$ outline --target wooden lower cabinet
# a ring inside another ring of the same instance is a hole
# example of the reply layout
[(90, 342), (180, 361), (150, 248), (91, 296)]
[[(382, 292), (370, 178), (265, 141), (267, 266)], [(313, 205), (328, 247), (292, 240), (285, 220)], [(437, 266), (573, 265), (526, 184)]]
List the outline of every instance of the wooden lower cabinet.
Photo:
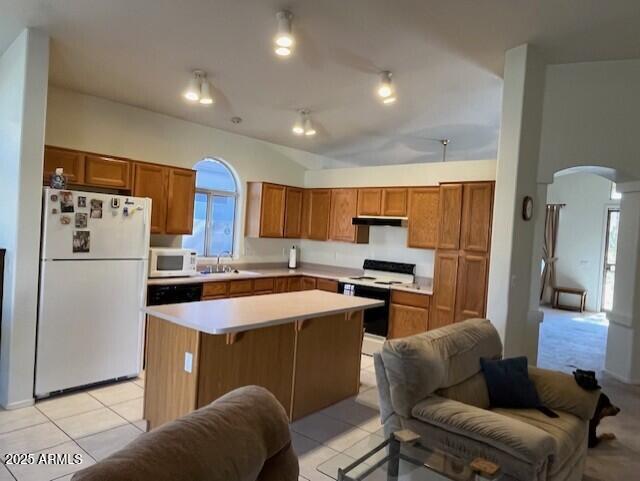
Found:
[(389, 329), (387, 337), (391, 339), (396, 338), (406, 337), (424, 332), (431, 328), (429, 324), (429, 316), (431, 300), (431, 296), (424, 294), (420, 294), (397, 290), (392, 290), (389, 317)]
[[(285, 409), (292, 421), (357, 394), (359, 389), (360, 359), (363, 332), (362, 311), (350, 314), (340, 314), (256, 329), (230, 335), (211, 335), (150, 316), (148, 338), (146, 376), (143, 415), (151, 429), (173, 420), (209, 403), (232, 390), (245, 385), (259, 385), (272, 392)], [(188, 372), (184, 370), (186, 354), (192, 356), (192, 369)]]
[(388, 338), (390, 339), (406, 337), (428, 331), (429, 312), (428, 309), (391, 303), (390, 306)]
[(244, 279), (240, 280), (229, 281), (229, 297), (240, 297), (249, 296), (253, 294), (254, 285), (253, 280), (249, 279)]
[(289, 278), (285, 277), (278, 277), (280, 278), (275, 278), (274, 285), (274, 291), (275, 293), (279, 293), (288, 292), (288, 284)]
[(329, 279), (317, 278), (316, 284), (316, 288), (324, 291), (338, 293), (338, 282), (334, 280)]
[(489, 260), (487, 255), (466, 253), (459, 258), (457, 282), (455, 321), (456, 322), (472, 318), (482, 318), (485, 314), (487, 277), (489, 266)]
[(434, 304), (432, 312), (433, 316), (431, 323), (432, 328), (442, 327), (453, 323), (455, 319), (456, 292), (458, 276), (458, 260), (459, 256), (457, 251), (451, 252), (444, 252), (438, 251), (436, 255), (434, 271)]
[(275, 288), (275, 283), (273, 278), (258, 278), (253, 280), (253, 292), (255, 295), (270, 294), (274, 292)]
[(216, 299), (228, 297), (229, 291), (229, 282), (208, 282), (203, 284), (202, 296), (203, 300)]
[(312, 277), (308, 277), (306, 276), (302, 278), (302, 290), (311, 290), (316, 289), (316, 278)]
[(300, 277), (289, 277), (288, 280), (287, 288), (287, 292), (301, 291), (302, 289), (302, 278)]

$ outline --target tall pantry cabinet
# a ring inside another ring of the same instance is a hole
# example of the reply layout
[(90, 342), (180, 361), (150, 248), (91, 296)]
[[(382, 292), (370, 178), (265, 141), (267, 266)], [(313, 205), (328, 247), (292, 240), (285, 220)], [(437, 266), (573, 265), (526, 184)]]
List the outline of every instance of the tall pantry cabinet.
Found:
[(494, 186), (494, 182), (471, 182), (467, 183), (444, 184), (440, 185), (440, 221), (434, 273), (434, 302), (430, 327), (436, 328), (467, 319), (485, 316), (488, 278)]

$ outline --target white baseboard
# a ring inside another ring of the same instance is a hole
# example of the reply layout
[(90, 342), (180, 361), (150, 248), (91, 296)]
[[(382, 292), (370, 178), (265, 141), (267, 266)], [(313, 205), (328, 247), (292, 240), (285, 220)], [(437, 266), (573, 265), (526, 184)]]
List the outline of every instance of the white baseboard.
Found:
[(617, 380), (626, 384), (636, 385), (640, 385), (640, 379), (636, 380), (629, 378), (625, 376), (621, 376), (605, 368), (603, 368), (603, 372)]
[(35, 404), (35, 400), (36, 399), (33, 398), (29, 399), (3, 405), (2, 407), (7, 410), (12, 410), (32, 406)]

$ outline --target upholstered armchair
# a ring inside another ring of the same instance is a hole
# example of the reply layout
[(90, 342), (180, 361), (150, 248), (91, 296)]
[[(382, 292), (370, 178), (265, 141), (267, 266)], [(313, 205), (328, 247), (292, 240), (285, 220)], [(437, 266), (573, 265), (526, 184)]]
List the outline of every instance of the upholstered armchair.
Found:
[(480, 365), (480, 358), (499, 359), (502, 355), (501, 339), (493, 326), (487, 319), (473, 319), (411, 337), (386, 341), (381, 352), (374, 356), (382, 419), (387, 433), (400, 429), (409, 429), (420, 434), (424, 445), (445, 451), (466, 460), (482, 457), (498, 464), (507, 478), (523, 481), (542, 481), (581, 480), (587, 452), (588, 423), (594, 413), (600, 391), (585, 391), (576, 384), (572, 376), (563, 373), (530, 367), (529, 377), (535, 385), (542, 404), (558, 414), (557, 418), (549, 418), (536, 409), (491, 409), (487, 387)]
[(270, 392), (263, 388), (255, 386), (247, 386), (230, 392), (209, 405), (142, 435), (121, 450), (92, 466), (77, 473), (72, 477), (74, 481), (298, 481), (299, 465), (291, 444), (288, 419), (284, 409)]

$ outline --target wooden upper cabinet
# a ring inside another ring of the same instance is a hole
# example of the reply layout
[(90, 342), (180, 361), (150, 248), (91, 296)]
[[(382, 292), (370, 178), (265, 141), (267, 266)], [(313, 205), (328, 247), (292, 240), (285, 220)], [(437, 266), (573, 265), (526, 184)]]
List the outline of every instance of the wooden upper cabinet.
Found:
[(382, 191), (382, 207), (381, 214), (384, 216), (390, 216), (403, 217), (407, 215), (408, 189), (404, 188), (384, 188)]
[(458, 267), (459, 257), (457, 252), (447, 253), (437, 252), (435, 260), (434, 273), (434, 303), (432, 312), (433, 317), (430, 323), (430, 328), (439, 328), (453, 323), (455, 319), (456, 295), (458, 276)]
[(358, 189), (357, 210), (357, 216), (380, 216), (382, 211), (382, 189), (376, 188), (364, 188)]
[(439, 224), (438, 249), (459, 249), (460, 245), (460, 236), (462, 208), (463, 184), (445, 184), (440, 186), (439, 209), (439, 215), (440, 217)]
[(310, 227), (311, 211), (311, 189), (303, 189), (302, 194), (301, 219), (301, 227), (300, 238), (309, 238)]
[(151, 233), (163, 233), (165, 230), (167, 215), (167, 192), (168, 168), (153, 164), (136, 163), (134, 166), (134, 182), (132, 195), (136, 197), (149, 197), (152, 201), (151, 224)]
[(483, 182), (481, 183), (469, 183), (464, 185), (463, 196), (461, 249), (476, 252), (489, 253), (491, 230), (493, 195), (493, 182)]
[(167, 208), (166, 227), (165, 232), (168, 234), (192, 234), (193, 226), (193, 215), (195, 196), (195, 188), (196, 172), (192, 170), (168, 168), (167, 197)]
[(308, 238), (315, 240), (327, 240), (329, 237), (329, 226), (331, 199), (331, 189), (311, 189), (309, 195), (309, 206), (308, 211), (309, 219), (308, 224), (309, 228), (308, 233)]
[(262, 183), (262, 190), (261, 214), (260, 219), (260, 237), (268, 237), (281, 238), (284, 234), (284, 227), (286, 196), (286, 187), (281, 185)]
[(437, 245), (439, 226), (439, 187), (426, 187), (424, 188), (413, 188), (409, 190), (408, 213), (408, 233), (407, 242), (409, 247), (430, 249), (434, 249)]
[(387, 338), (391, 339), (407, 337), (424, 332), (428, 330), (429, 314), (429, 309), (391, 303), (389, 313), (389, 328)]
[(87, 154), (85, 157), (85, 176), (84, 183), (88, 185), (110, 188), (122, 189), (126, 189), (130, 187), (131, 171), (131, 161), (107, 157)]
[(459, 262), (457, 280), (455, 317), (455, 322), (461, 321), (472, 318), (483, 318), (485, 314), (486, 295), (487, 289), (488, 255), (464, 254), (459, 257)]
[(247, 200), (245, 224), (245, 235), (249, 237), (259, 237), (282, 238), (284, 234), (285, 222), (286, 187), (282, 185), (258, 182), (249, 182), (247, 190)]
[(286, 187), (285, 202), (285, 214), (284, 237), (289, 238), (301, 238), (303, 231), (302, 217), (303, 207), (303, 189), (291, 187)]
[(51, 174), (54, 173), (56, 168), (62, 168), (65, 176), (70, 184), (82, 184), (84, 181), (84, 155), (82, 152), (47, 146), (45, 146), (44, 155), (44, 163), (43, 178), (45, 183), (48, 184)]
[(331, 195), (331, 211), (329, 236), (331, 240), (350, 242), (356, 242), (356, 229), (352, 222), (353, 217), (357, 215), (357, 207), (358, 191), (355, 189), (333, 189)]

